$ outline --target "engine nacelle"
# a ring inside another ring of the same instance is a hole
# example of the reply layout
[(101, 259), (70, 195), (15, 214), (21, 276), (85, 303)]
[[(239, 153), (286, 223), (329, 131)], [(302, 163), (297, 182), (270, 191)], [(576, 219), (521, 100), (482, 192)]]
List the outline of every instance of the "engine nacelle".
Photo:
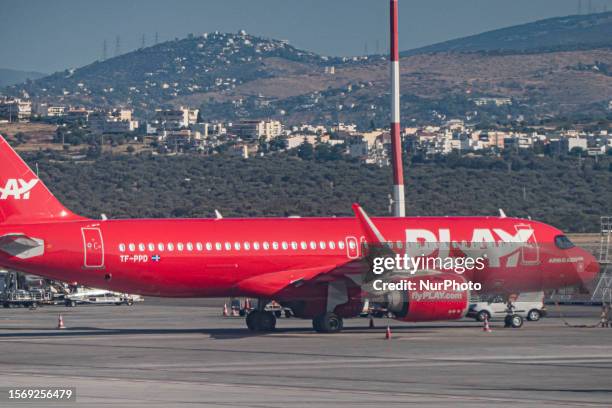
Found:
[(460, 319), (466, 315), (469, 306), (470, 290), (465, 288), (467, 285), (466, 281), (462, 276), (454, 274), (442, 274), (425, 277), (413, 277), (402, 280), (414, 282), (414, 290), (407, 290), (401, 291), (397, 290), (391, 291), (385, 295), (387, 309), (392, 312), (397, 320), (412, 322), (448, 320)]

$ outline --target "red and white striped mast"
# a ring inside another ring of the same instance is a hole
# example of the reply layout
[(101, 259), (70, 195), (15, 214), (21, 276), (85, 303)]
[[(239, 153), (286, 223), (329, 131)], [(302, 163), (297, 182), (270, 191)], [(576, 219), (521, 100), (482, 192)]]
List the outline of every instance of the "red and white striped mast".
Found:
[(400, 79), (399, 66), (398, 33), (398, 0), (390, 0), (390, 60), (391, 82), (391, 131), (392, 153), (393, 179), (393, 216), (400, 217), (405, 217), (405, 200), (404, 183), (402, 159), (402, 147), (400, 133), (400, 100), (399, 77)]

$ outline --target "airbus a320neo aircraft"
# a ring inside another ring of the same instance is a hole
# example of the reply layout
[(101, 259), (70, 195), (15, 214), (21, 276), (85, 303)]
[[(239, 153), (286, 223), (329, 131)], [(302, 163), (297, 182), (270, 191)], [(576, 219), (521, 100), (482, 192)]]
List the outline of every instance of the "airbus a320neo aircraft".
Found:
[[(57, 280), (117, 291), (164, 297), (251, 297), (260, 299), (260, 306), (272, 299), (290, 308), (297, 317), (313, 319), (313, 328), (323, 333), (342, 330), (342, 319), (358, 315), (362, 310), (364, 288), (372, 282), (371, 259), (366, 248), (417, 248), (416, 256), (448, 255), (453, 256), (484, 256), (486, 268), (459, 274), (442, 270), (422, 270), (407, 278), (415, 282), (430, 281), (479, 282), (486, 293), (509, 294), (527, 291), (553, 289), (592, 281), (600, 269), (593, 255), (573, 245), (560, 230), (540, 222), (504, 217), (442, 217), (370, 218), (357, 204), (353, 205), (355, 217), (347, 218), (181, 219), (94, 220), (75, 215), (59, 202), (4, 139), (0, 135), (0, 266)], [(468, 290), (451, 289), (434, 291), (418, 288), (411, 291), (376, 293), (397, 319), (403, 321), (427, 321), (463, 318), (468, 306)], [(275, 328), (275, 316), (260, 307), (247, 315), (246, 324), (252, 330), (267, 331)], [(382, 277), (392, 281), (393, 274)]]

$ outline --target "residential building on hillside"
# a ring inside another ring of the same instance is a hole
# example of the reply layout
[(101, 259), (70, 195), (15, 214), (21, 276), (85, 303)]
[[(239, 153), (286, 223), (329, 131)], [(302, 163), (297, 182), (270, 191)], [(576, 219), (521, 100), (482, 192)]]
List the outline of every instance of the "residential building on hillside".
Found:
[(241, 120), (238, 122), (232, 124), (231, 132), (236, 136), (244, 140), (254, 140), (264, 137), (266, 141), (279, 137), (283, 133), (283, 128), (280, 121), (272, 120), (265, 121), (263, 120)]
[(157, 123), (159, 129), (172, 130), (177, 130), (186, 128), (193, 124), (197, 123), (197, 119), (199, 111), (198, 109), (191, 109), (183, 107), (176, 109), (155, 109), (154, 121)]
[(27, 121), (30, 119), (32, 111), (32, 103), (29, 101), (22, 100), (18, 98), (4, 98), (0, 100), (0, 120), (4, 120), (10, 122), (18, 122)]

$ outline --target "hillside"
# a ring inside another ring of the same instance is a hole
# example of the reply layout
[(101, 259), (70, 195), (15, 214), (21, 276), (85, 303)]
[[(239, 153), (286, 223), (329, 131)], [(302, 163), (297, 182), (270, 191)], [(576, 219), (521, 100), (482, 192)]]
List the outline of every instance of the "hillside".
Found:
[(10, 69), (0, 68), (0, 87), (8, 86), (22, 83), (29, 79), (35, 80), (43, 77), (47, 75), (39, 72), (27, 71), (22, 71)]
[(145, 111), (184, 96), (209, 92), (225, 92), (248, 82), (269, 78), (289, 76), (322, 68), (325, 63), (336, 64), (341, 63), (340, 59), (320, 56), (310, 52), (299, 50), (281, 41), (265, 39), (244, 34), (207, 33), (199, 36), (191, 35), (187, 38), (168, 42), (130, 52), (104, 61), (97, 61), (81, 68), (62, 71), (38, 80), (33, 83), (10, 87), (9, 92), (18, 93), (23, 89), (34, 97), (69, 103), (78, 103), (101, 106), (121, 104), (132, 104)]
[[(279, 118), (288, 124), (310, 121), (326, 123), (354, 122), (363, 127), (385, 125), (388, 121), (388, 65), (383, 56), (347, 58), (326, 57), (294, 48), (285, 42), (255, 37), (242, 32), (237, 34), (212, 33), (166, 42), (83, 67), (54, 74), (30, 83), (7, 88), (7, 92), (17, 95), (25, 91), (32, 97), (56, 103), (92, 106), (132, 105), (139, 114), (148, 115), (157, 107), (187, 105), (200, 108), (206, 120), (229, 120), (268, 117)], [(402, 121), (429, 122), (454, 117), (475, 118), (481, 122), (510, 122), (520, 118), (532, 123), (553, 118), (611, 119), (612, 69), (612, 12), (594, 15), (552, 19), (490, 32), (425, 48), (405, 56), (401, 59)], [(513, 98), (512, 106), (475, 106), (473, 99), (484, 96), (503, 96)], [(527, 45), (533, 46), (527, 54)]]
[(566, 51), (580, 49), (608, 48), (612, 46), (612, 12), (584, 15), (577, 15), (546, 19), (530, 23), (504, 28), (466, 37), (443, 42), (415, 49), (401, 54), (408, 55), (442, 52), (495, 52), (499, 53), (520, 52)]

